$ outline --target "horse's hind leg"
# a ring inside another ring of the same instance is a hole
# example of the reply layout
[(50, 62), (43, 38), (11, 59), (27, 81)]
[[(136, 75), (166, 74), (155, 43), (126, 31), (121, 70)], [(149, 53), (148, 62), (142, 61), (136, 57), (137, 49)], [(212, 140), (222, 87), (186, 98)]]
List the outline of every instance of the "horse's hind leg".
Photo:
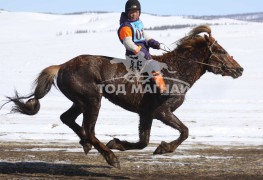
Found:
[(83, 123), (83, 127), (84, 127), (88, 142), (90, 142), (103, 156), (107, 162), (109, 164), (113, 166), (118, 168), (120, 167), (119, 162), (117, 158), (111, 150), (97, 139), (95, 135), (95, 127), (100, 108), (101, 104), (101, 97), (92, 97), (86, 99), (83, 115), (84, 116)]
[(150, 134), (153, 118), (144, 114), (145, 115), (140, 115), (139, 134), (139, 141), (135, 143), (133, 143), (125, 141), (120, 141), (119, 139), (115, 138), (109, 142), (108, 142), (107, 146), (111, 149), (117, 149), (122, 151), (134, 149), (142, 149), (146, 147), (149, 143), (150, 138)]
[(81, 109), (74, 103), (71, 107), (70, 109), (69, 109), (60, 116), (61, 121), (74, 131), (79, 137), (81, 139), (80, 143), (83, 147), (85, 154), (86, 154), (91, 150), (92, 146), (90, 143), (85, 142), (86, 137), (83, 128), (80, 127), (75, 121), (78, 116), (82, 113)]

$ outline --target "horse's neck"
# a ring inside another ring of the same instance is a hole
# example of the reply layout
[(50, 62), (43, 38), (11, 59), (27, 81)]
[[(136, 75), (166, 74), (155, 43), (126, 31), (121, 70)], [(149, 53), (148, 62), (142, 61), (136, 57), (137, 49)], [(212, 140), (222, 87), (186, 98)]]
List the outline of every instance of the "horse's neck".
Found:
[[(178, 69), (180, 78), (184, 79), (192, 86), (206, 71), (206, 67), (196, 62), (204, 62), (206, 55), (207, 54), (196, 53), (192, 53), (185, 57), (184, 59), (184, 56), (182, 59), (178, 59), (177, 64)], [(178, 57), (180, 57), (179, 55)]]
[(204, 66), (193, 61), (197, 61), (202, 62), (207, 58), (205, 57), (208, 56), (206, 52), (202, 53), (196, 53), (192, 52), (191, 54), (187, 52), (179, 53), (172, 52), (165, 54), (162, 56), (154, 56), (155, 60), (163, 62), (167, 64), (171, 71), (177, 71), (173, 74), (166, 72), (165, 75), (166, 76), (184, 81), (188, 83), (192, 86), (205, 72), (206, 71)]

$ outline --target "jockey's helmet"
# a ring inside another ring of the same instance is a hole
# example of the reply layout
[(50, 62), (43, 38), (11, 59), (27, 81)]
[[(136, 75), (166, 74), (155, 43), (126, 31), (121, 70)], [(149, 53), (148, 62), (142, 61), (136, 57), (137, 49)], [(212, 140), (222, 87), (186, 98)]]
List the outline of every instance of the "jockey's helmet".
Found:
[(128, 0), (126, 3), (125, 8), (125, 12), (128, 16), (129, 11), (132, 10), (139, 10), (140, 14), (141, 12), (141, 6), (139, 1), (137, 0)]

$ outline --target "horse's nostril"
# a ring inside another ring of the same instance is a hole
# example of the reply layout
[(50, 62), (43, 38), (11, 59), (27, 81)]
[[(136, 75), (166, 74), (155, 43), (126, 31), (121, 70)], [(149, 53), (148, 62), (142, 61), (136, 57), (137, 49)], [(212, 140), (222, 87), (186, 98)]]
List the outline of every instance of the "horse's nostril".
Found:
[(237, 71), (241, 76), (243, 73), (244, 69), (241, 67), (237, 69)]

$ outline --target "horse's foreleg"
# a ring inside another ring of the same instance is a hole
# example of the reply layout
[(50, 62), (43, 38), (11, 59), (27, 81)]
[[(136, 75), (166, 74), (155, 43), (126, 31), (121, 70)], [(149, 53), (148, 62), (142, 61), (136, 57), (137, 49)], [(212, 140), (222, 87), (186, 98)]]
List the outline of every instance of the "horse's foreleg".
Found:
[(135, 143), (133, 143), (125, 141), (120, 141), (119, 139), (115, 138), (108, 143), (107, 146), (111, 149), (117, 149), (122, 151), (134, 149), (142, 149), (146, 147), (149, 143), (150, 137), (150, 133), (153, 119), (150, 117), (141, 116), (140, 118), (139, 131), (139, 141)]
[(115, 155), (109, 148), (99, 141), (95, 135), (95, 127), (97, 119), (99, 112), (100, 106), (101, 104), (100, 99), (96, 98), (89, 98), (89, 102), (86, 103), (90, 105), (84, 108), (85, 110), (83, 113), (84, 117), (83, 122), (83, 127), (84, 127), (88, 142), (89, 142), (100, 152), (107, 162), (108, 164), (117, 168), (121, 167), (120, 166), (119, 162), (116, 156)]
[(174, 152), (177, 147), (185, 140), (188, 138), (188, 129), (173, 113), (168, 111), (164, 111), (166, 112), (159, 112), (157, 118), (165, 124), (173, 128), (178, 130), (181, 134), (180, 134), (179, 138), (169, 143), (167, 143), (163, 141), (161, 143), (154, 152), (154, 154), (161, 154)]
[(90, 143), (86, 142), (85, 143), (86, 136), (84, 131), (75, 121), (78, 116), (82, 113), (81, 109), (75, 104), (73, 104), (72, 107), (65, 112), (60, 116), (61, 121), (74, 131), (79, 137), (81, 139), (80, 142), (80, 143), (83, 147), (85, 154), (86, 154), (91, 150), (92, 146)]

